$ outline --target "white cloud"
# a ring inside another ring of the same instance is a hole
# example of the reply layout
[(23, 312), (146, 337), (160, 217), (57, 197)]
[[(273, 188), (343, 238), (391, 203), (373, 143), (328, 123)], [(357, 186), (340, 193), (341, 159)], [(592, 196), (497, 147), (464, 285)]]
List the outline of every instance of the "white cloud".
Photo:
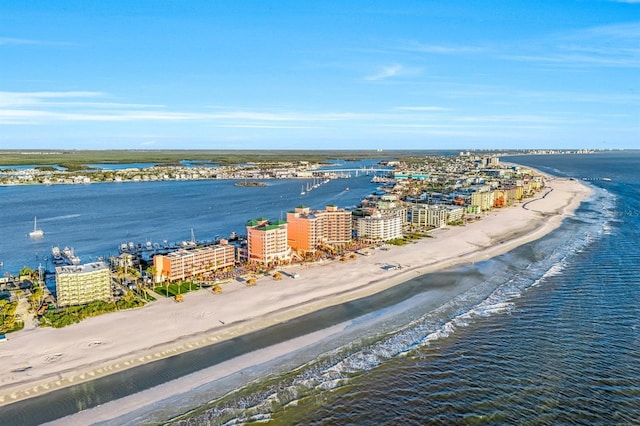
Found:
[(435, 106), (400, 106), (394, 108), (395, 110), (408, 111), (416, 111), (421, 112), (419, 111), (428, 112), (451, 111), (451, 109), (450, 108)]
[(213, 123), (220, 127), (291, 128), (314, 128), (315, 123), (334, 121), (356, 121), (378, 119), (383, 115), (373, 113), (331, 112), (304, 113), (285, 111), (267, 111), (241, 110), (219, 107), (212, 112), (203, 107), (203, 111), (168, 111), (164, 105), (158, 105), (106, 102), (100, 100), (109, 97), (106, 93), (89, 91), (45, 91), (43, 92), (0, 92), (0, 124), (10, 125), (41, 124), (66, 121), (104, 122), (175, 122), (197, 121)]
[(403, 50), (415, 52), (435, 54), (448, 55), (474, 54), (486, 52), (488, 48), (476, 46), (447, 45), (434, 45), (419, 43), (412, 43), (401, 49)]
[(105, 96), (100, 92), (80, 91), (52, 92), (47, 91), (43, 92), (0, 92), (0, 107), (17, 107), (39, 105), (45, 104), (50, 99), (95, 98)]
[(38, 46), (70, 46), (75, 45), (72, 43), (52, 41), (48, 41), (29, 39), (18, 38), (6, 37), (0, 37), (0, 46), (20, 45), (27, 46), (25, 45)]
[(402, 73), (404, 68), (401, 64), (395, 64), (383, 68), (383, 69), (376, 73), (368, 76), (365, 76), (365, 80), (370, 81), (375, 81), (384, 80), (398, 75)]

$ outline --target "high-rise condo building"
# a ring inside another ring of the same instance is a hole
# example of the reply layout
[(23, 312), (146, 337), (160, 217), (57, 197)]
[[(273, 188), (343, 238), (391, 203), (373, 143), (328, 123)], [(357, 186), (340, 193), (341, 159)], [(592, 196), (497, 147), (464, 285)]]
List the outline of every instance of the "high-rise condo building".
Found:
[(248, 262), (255, 263), (267, 264), (275, 262), (289, 262), (291, 258), (291, 250), (287, 243), (288, 235), (287, 222), (283, 221), (279, 221), (271, 222), (264, 218), (247, 221), (247, 258)]
[(323, 210), (311, 210), (309, 207), (303, 206), (296, 207), (294, 211), (287, 213), (288, 233), (288, 245), (295, 250), (303, 252), (313, 252), (321, 245), (342, 245), (352, 240), (352, 216), (351, 212), (337, 207), (338, 206), (330, 205)]
[(403, 237), (402, 227), (403, 223), (401, 216), (396, 214), (384, 214), (379, 211), (368, 216), (358, 217), (355, 221), (356, 232), (358, 239), (365, 241), (380, 242)]

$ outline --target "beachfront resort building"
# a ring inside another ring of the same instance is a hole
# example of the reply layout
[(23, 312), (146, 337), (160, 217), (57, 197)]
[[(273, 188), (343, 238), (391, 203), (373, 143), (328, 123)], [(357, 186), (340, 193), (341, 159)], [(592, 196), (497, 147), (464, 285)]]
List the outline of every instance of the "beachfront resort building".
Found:
[(380, 211), (373, 212), (373, 214), (355, 218), (355, 224), (356, 234), (359, 240), (374, 242), (382, 242), (404, 237), (402, 232), (403, 224), (402, 216), (395, 214), (386, 214)]
[(85, 264), (77, 265), (59, 266), (55, 268), (56, 276), (56, 286), (57, 304), (61, 307), (65, 306), (86, 304), (98, 300), (108, 301), (112, 299), (111, 284), (111, 275), (109, 267), (103, 262), (94, 262)]
[(235, 246), (227, 244), (224, 239), (220, 244), (192, 249), (182, 249), (163, 255), (156, 255), (153, 259), (153, 265), (155, 270), (154, 277), (155, 282), (184, 280), (205, 273), (235, 266)]
[(492, 209), (494, 205), (494, 192), (487, 189), (488, 190), (474, 192), (471, 196), (471, 204), (479, 207), (481, 211), (487, 211)]
[(291, 249), (288, 245), (288, 231), (287, 222), (282, 220), (271, 222), (264, 218), (247, 221), (247, 261), (251, 263), (258, 263), (267, 265), (272, 263), (287, 262), (291, 261)]
[(339, 209), (337, 206), (331, 205), (322, 210), (311, 210), (309, 207), (303, 206), (296, 207), (294, 211), (287, 213), (288, 235), (288, 245), (295, 250), (308, 253), (313, 252), (321, 245), (339, 246), (349, 242), (352, 238), (352, 215), (350, 211)]
[(448, 224), (457, 222), (463, 219), (464, 208), (459, 206), (437, 205), (429, 205), (419, 204), (417, 205), (412, 205), (410, 210), (411, 222), (412, 225), (420, 227), (428, 227), (439, 228), (444, 227)]

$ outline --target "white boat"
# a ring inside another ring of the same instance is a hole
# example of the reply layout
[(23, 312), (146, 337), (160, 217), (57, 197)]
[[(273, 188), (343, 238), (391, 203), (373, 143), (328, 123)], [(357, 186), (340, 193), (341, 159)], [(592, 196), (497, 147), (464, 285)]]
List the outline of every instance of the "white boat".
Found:
[(29, 234), (30, 238), (39, 238), (43, 237), (44, 233), (43, 230), (37, 228), (37, 219), (38, 218), (34, 217), (34, 229)]

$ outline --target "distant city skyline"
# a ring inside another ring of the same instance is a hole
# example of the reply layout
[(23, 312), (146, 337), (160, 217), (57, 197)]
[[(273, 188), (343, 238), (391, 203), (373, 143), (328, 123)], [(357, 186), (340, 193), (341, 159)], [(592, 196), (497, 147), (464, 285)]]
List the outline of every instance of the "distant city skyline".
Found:
[(113, 0), (106, 2), (70, 0), (26, 2), (9, 0), (0, 3), (0, 149), (415, 149), (640, 148), (640, 0), (490, 1), (284, 1), (274, 2)]

